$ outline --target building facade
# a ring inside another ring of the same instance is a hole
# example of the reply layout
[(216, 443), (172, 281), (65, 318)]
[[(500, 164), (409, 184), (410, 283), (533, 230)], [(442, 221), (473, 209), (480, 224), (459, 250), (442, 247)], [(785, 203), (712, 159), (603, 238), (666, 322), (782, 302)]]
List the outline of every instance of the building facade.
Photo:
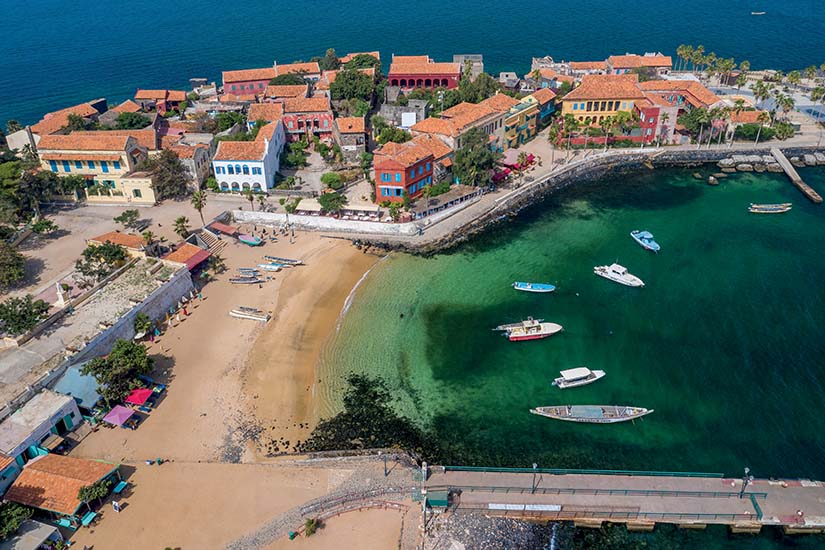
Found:
[(619, 75), (629, 73), (641, 69), (649, 69), (659, 75), (664, 75), (669, 73), (672, 68), (672, 58), (669, 56), (665, 56), (660, 53), (645, 53), (644, 55), (628, 54), (610, 56), (606, 61), (607, 74)]
[(309, 140), (316, 136), (328, 142), (332, 140), (333, 115), (329, 97), (323, 96), (322, 97), (298, 98), (287, 98), (283, 100), (283, 107), (284, 113), (283, 118), (284, 128), (289, 141), (295, 141), (305, 138)]
[(439, 117), (430, 117), (412, 126), (411, 131), (414, 136), (427, 134), (439, 138), (454, 151), (458, 150), (463, 144), (463, 137), (471, 128), (481, 128), (489, 137), (489, 143), (492, 150), (504, 151), (504, 120), (507, 114), (483, 105), (463, 102), (443, 111)]
[(646, 98), (639, 86), (637, 75), (629, 75), (587, 75), (582, 78), (582, 83), (563, 98), (562, 103), (562, 115), (573, 115), (579, 122), (588, 125), (596, 125), (608, 117), (613, 116), (622, 111), (629, 113), (633, 111), (635, 102)]
[(390, 142), (375, 151), (374, 162), (374, 174), (376, 190), (376, 202), (381, 203), (386, 201), (395, 202), (403, 202), (405, 196), (413, 199), (420, 195), (423, 188), (433, 183), (433, 167), (434, 157), (430, 150), (413, 140), (401, 144)]
[(275, 186), (275, 177), (279, 169), (279, 161), (286, 139), (282, 121), (276, 121), (267, 125), (260, 130), (255, 141), (220, 141), (215, 156), (212, 161), (212, 168), (221, 191), (232, 192), (241, 192), (249, 189), (255, 192), (265, 192)]
[(356, 162), (362, 153), (366, 152), (366, 146), (367, 138), (365, 117), (340, 117), (334, 120), (333, 129), (333, 136), (334, 140), (339, 146), (345, 159), (349, 162)]
[(505, 115), (504, 122), (503, 149), (515, 148), (536, 136), (539, 109), (537, 104), (532, 102), (523, 102), (504, 94), (499, 93), (481, 102), (481, 104)]
[(462, 72), (460, 63), (440, 62), (435, 62), (427, 56), (393, 56), (388, 76), (389, 86), (399, 87), (403, 90), (410, 90), (418, 88), (432, 89), (437, 88), (443, 88), (452, 89), (458, 86)]

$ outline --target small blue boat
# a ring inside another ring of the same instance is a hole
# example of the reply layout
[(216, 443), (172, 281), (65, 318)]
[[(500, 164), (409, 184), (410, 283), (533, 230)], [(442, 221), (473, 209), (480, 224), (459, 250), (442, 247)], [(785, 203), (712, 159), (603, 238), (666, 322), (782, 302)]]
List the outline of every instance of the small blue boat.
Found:
[(660, 250), (660, 246), (654, 239), (653, 235), (647, 231), (643, 231), (635, 230), (631, 232), (631, 237), (639, 244), (644, 248), (651, 251), (657, 252)]
[(553, 292), (556, 287), (550, 284), (535, 283), (523, 282), (514, 282), (512, 285), (514, 289), (527, 292), (542, 293), (546, 293)]

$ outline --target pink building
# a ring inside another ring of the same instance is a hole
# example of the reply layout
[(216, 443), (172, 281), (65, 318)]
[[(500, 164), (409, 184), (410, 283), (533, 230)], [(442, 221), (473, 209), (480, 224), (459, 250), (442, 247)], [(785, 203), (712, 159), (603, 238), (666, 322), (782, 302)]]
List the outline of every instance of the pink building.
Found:
[(388, 76), (389, 86), (396, 86), (406, 90), (417, 88), (445, 88), (452, 89), (458, 86), (461, 76), (461, 67), (460, 63), (444, 62), (435, 62), (427, 56), (393, 56)]
[(301, 97), (283, 99), (283, 115), (282, 119), (288, 140), (296, 141), (305, 137), (311, 139), (314, 135), (326, 141), (332, 141), (333, 123), (333, 114), (329, 98), (325, 96), (305, 98)]
[(222, 72), (223, 90), (225, 94), (245, 95), (254, 94), (263, 95), (270, 81), (275, 77), (287, 74), (298, 74), (311, 81), (317, 81), (321, 75), (321, 71), (317, 62), (297, 63), (280, 65), (273, 61), (273, 67), (227, 71)]

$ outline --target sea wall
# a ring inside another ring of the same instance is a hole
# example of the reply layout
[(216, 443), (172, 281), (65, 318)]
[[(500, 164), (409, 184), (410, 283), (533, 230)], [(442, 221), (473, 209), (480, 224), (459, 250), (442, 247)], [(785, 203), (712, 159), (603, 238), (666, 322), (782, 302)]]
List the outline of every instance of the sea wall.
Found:
[(325, 216), (312, 216), (264, 212), (256, 211), (232, 210), (232, 216), (236, 222), (266, 225), (282, 225), (288, 221), (298, 229), (342, 233), (357, 233), (367, 235), (398, 236), (413, 236), (419, 231), (416, 223), (388, 223), (350, 220), (341, 220)]

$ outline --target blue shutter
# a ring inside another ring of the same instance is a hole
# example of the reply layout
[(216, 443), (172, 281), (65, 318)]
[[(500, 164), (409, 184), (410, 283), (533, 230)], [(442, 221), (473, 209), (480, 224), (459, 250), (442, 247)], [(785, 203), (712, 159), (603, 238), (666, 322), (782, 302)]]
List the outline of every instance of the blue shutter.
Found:
[(116, 170), (120, 170), (121, 166), (119, 161), (114, 161), (113, 164), (114, 169)]
[(75, 168), (77, 169), (81, 169), (83, 168), (82, 163), (81, 161), (77, 160), (75, 162)]
[(107, 173), (109, 172), (108, 163), (107, 161), (101, 161), (101, 168), (103, 173)]
[(58, 169), (56, 161), (52, 160), (49, 161), (50, 169), (54, 172), (58, 172)]
[(402, 180), (401, 173), (396, 173), (395, 176), (395, 181), (397, 182), (401, 182)]
[(95, 167), (95, 162), (91, 160), (87, 161), (87, 163), (88, 169), (94, 169)]
[(69, 163), (70, 162), (63, 160), (65, 161), (62, 161), (63, 168), (65, 172), (70, 172), (71, 170)]

